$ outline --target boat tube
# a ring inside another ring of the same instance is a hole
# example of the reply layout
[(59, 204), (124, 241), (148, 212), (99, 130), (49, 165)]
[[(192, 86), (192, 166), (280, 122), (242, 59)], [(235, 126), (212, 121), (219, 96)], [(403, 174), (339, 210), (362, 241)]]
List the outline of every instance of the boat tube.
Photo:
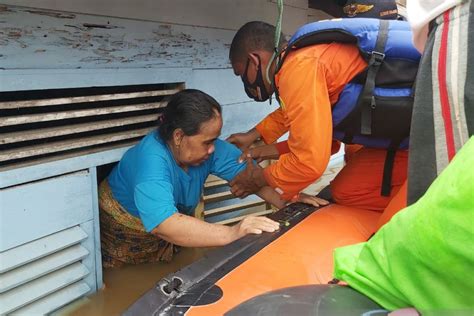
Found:
[[(281, 223), (280, 231), (258, 235), (249, 235), (228, 245), (209, 252), (201, 259), (175, 273), (166, 276), (127, 309), (124, 315), (250, 315), (254, 314), (291, 315), (297, 314), (310, 315), (324, 311), (326, 315), (384, 315), (379, 306), (368, 298), (345, 286), (327, 284), (332, 280), (333, 264), (333, 250), (338, 247), (365, 241), (373, 234), (381, 213), (333, 204), (319, 208), (300, 203), (293, 203), (268, 217)], [(273, 304), (265, 308), (264, 304)]]

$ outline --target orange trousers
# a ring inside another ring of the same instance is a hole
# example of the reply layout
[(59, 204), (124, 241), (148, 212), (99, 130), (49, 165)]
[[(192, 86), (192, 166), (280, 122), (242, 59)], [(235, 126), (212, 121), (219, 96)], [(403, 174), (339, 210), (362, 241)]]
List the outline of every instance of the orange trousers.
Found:
[(407, 206), (407, 183), (406, 180), (397, 193), (390, 201), (388, 205), (380, 217), (374, 231), (377, 231), (384, 225), (397, 213), (403, 209)]
[(386, 208), (390, 201), (397, 193), (406, 180), (407, 174), (408, 151), (404, 150), (397, 151), (394, 162), (392, 174), (392, 187), (390, 196), (381, 196), (381, 189), (384, 165), (387, 151), (383, 149), (365, 148), (366, 147), (359, 148), (349, 147), (349, 154), (345, 156), (346, 164), (331, 183), (331, 190), (333, 199), (339, 204), (359, 208), (378, 211), (382, 211)]

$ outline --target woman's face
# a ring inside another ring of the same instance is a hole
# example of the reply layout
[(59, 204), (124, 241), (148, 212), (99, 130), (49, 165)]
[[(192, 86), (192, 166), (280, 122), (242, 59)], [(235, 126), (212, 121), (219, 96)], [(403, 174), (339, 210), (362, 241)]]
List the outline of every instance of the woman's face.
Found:
[(201, 124), (200, 130), (198, 134), (191, 136), (183, 135), (180, 142), (177, 151), (176, 149), (178, 164), (184, 166), (196, 166), (201, 164), (208, 159), (215, 149), (214, 142), (220, 135), (223, 123), (221, 115), (217, 114), (215, 117)]

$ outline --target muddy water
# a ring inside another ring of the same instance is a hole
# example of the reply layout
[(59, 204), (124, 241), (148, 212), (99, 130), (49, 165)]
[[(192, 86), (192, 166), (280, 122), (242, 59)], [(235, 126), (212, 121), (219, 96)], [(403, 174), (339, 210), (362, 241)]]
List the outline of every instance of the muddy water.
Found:
[(85, 315), (90, 316), (119, 315), (145, 292), (157, 283), (157, 281), (168, 274), (175, 272), (181, 268), (201, 258), (208, 249), (181, 248), (180, 252), (176, 254), (171, 263), (161, 263), (127, 266), (119, 268), (105, 269), (103, 273), (104, 288), (96, 293), (87, 298), (82, 299), (62, 309), (56, 314), (79, 316)]

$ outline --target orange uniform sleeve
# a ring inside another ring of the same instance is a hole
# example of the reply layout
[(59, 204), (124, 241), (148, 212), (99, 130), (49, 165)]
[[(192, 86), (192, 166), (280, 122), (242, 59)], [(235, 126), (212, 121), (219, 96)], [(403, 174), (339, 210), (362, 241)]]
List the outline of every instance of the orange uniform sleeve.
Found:
[(255, 127), (260, 134), (263, 140), (267, 144), (274, 143), (279, 138), (288, 131), (288, 129), (285, 123), (286, 119), (282, 110), (279, 108), (271, 113), (259, 123)]
[(288, 57), (279, 73), (277, 83), (279, 87), (280, 97), (289, 125), (289, 133), (288, 144), (290, 152), (281, 156), (277, 163), (271, 165), (264, 170), (264, 174), (267, 181), (271, 186), (281, 193), (283, 198), (288, 200), (321, 176), (326, 168), (331, 154), (332, 136), (332, 124), (331, 105), (326, 78), (327, 70), (324, 64), (319, 62), (319, 58), (309, 58), (305, 55), (297, 55)]

